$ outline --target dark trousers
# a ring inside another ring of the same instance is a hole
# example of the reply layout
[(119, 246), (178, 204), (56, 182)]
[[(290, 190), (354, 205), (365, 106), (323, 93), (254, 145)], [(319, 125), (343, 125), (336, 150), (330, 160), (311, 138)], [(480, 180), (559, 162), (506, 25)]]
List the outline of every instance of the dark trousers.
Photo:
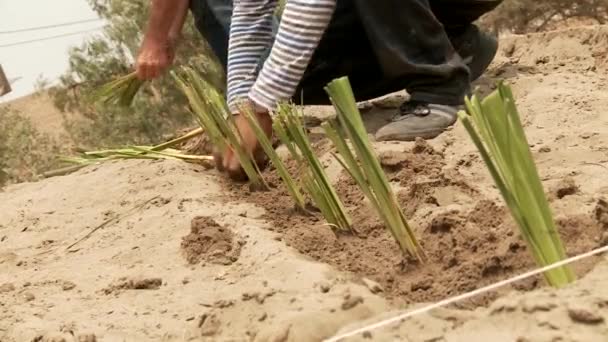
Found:
[[(495, 8), (502, 0), (338, 0), (335, 13), (299, 85), (293, 100), (296, 104), (330, 104), (323, 87), (337, 77), (348, 76), (358, 102), (406, 89), (412, 100), (450, 105), (461, 104), (470, 87), (469, 71), (453, 43), (482, 15)], [(232, 0), (191, 0), (191, 8), (198, 29), (207, 41), (225, 68), (227, 61), (227, 52)]]

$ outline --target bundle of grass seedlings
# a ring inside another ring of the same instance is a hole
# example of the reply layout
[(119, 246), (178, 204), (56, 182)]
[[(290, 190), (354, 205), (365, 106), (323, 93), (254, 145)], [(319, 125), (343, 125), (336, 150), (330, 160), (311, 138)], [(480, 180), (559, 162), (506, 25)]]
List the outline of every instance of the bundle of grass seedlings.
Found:
[(88, 151), (81, 149), (77, 149), (79, 156), (59, 157), (60, 161), (66, 162), (74, 165), (44, 172), (41, 176), (50, 177), (68, 174), (88, 165), (110, 160), (123, 159), (174, 159), (181, 160), (208, 165), (212, 162), (212, 156), (204, 156), (187, 154), (172, 147), (177, 145), (196, 136), (203, 134), (202, 128), (197, 128), (179, 137), (163, 143), (153, 146), (142, 146), (128, 147), (95, 151)]
[(81, 151), (80, 156), (74, 157), (61, 157), (60, 160), (66, 162), (84, 166), (110, 160), (123, 159), (154, 159), (152, 160), (162, 159), (183, 160), (183, 161), (203, 163), (212, 161), (213, 157), (186, 154), (179, 150), (170, 148), (158, 149), (158, 146), (134, 146), (122, 148), (93, 151)]
[[(304, 125), (301, 117), (301, 113), (295, 106), (284, 104), (278, 106), (277, 116), (273, 125), (274, 132), (280, 140), (287, 148), (298, 166), (297, 179), (299, 179), (302, 187), (330, 225), (339, 231), (352, 232), (352, 221), (318, 158), (304, 129)], [(300, 189), (295, 189), (289, 192), (294, 192)]]
[(143, 84), (144, 82), (137, 77), (135, 72), (122, 76), (101, 86), (93, 95), (93, 100), (108, 104), (116, 104), (122, 106), (130, 106), (135, 96)]
[[(341, 78), (328, 83), (326, 90), (337, 112), (337, 118), (322, 124), (327, 136), (331, 140), (339, 154), (336, 158), (357, 184), (379, 215), (397, 242), (403, 252), (420, 261), (424, 261), (424, 254), (398, 203), (393, 191), (374, 151), (359, 111), (349, 82), (347, 78)], [(347, 138), (352, 148), (347, 142)]]
[(214, 146), (223, 151), (229, 148), (233, 150), (238, 159), (243, 170), (247, 176), (252, 188), (257, 189), (261, 189), (268, 188), (253, 157), (242, 147), (240, 134), (234, 127), (231, 115), (224, 98), (217, 90), (206, 81), (193, 69), (189, 67), (182, 67), (177, 71), (173, 71), (172, 74), (178, 85), (188, 99), (193, 114), (200, 125), (207, 134)]
[[(554, 220), (539, 177), (510, 87), (500, 83), (497, 89), (481, 101), (475, 96), (466, 100), (466, 111), (459, 112), (459, 117), (480, 153), (521, 232), (539, 266), (545, 266), (563, 260), (566, 256), (560, 236), (556, 230)], [(558, 288), (576, 280), (572, 271), (567, 265), (544, 273), (545, 278), (550, 285)]]

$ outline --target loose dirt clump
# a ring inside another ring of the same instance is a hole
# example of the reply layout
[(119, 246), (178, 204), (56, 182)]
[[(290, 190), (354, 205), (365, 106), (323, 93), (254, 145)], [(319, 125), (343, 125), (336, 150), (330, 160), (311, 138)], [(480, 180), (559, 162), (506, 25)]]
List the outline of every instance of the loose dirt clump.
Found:
[(237, 261), (240, 253), (241, 243), (234, 238), (233, 234), (230, 230), (219, 225), (216, 221), (209, 217), (199, 216), (191, 220), (191, 233), (183, 238), (181, 245), (183, 254), (187, 261), (192, 264), (196, 264), (203, 261), (215, 264), (225, 265), (229, 265)]
[(598, 201), (595, 208), (594, 213), (595, 218), (599, 224), (601, 224), (604, 230), (608, 231), (608, 201), (602, 198), (598, 200)]
[(116, 294), (126, 290), (158, 290), (162, 285), (162, 278), (150, 278), (134, 279), (130, 279), (126, 277), (122, 277), (117, 281), (106, 288), (102, 289), (102, 292), (107, 295), (112, 294)]
[(403, 186), (408, 186), (417, 175), (422, 174), (429, 176), (429, 177), (438, 176), (445, 165), (444, 157), (442, 152), (436, 150), (423, 140), (417, 139), (414, 146), (409, 150), (399, 152), (395, 151), (384, 151), (379, 153), (380, 162), (391, 181), (397, 181)]
[(573, 195), (579, 192), (579, 188), (575, 181), (570, 176), (561, 180), (557, 185), (552, 188), (550, 196), (557, 199), (562, 199), (567, 196)]

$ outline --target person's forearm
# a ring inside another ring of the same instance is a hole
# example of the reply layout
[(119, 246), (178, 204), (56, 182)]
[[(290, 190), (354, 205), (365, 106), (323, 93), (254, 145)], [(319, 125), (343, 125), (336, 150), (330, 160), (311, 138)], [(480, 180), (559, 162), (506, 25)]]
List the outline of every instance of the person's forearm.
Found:
[(189, 5), (189, 0), (174, 0), (178, 8), (169, 31), (168, 35), (170, 42), (174, 43), (180, 38), (181, 34), (188, 11)]
[(247, 99), (247, 95), (257, 76), (257, 68), (265, 51), (272, 42), (272, 30), (273, 16), (275, 9), (278, 5), (278, 0), (242, 0), (234, 2), (234, 6), (230, 31), (228, 55), (227, 76), (228, 103), (232, 112), (238, 111), (238, 104)]
[(149, 19), (144, 39), (144, 41), (148, 41), (163, 42), (168, 41), (170, 33), (174, 27), (175, 21), (182, 8), (184, 2), (186, 2), (186, 10), (187, 8), (187, 0), (152, 0)]
[(322, 37), (330, 22), (336, 5), (336, 0), (305, 0), (291, 1), (287, 0), (278, 31), (271, 52), (257, 78), (248, 95), (254, 103), (271, 111), (275, 110), (279, 102), (290, 100), (294, 94)]

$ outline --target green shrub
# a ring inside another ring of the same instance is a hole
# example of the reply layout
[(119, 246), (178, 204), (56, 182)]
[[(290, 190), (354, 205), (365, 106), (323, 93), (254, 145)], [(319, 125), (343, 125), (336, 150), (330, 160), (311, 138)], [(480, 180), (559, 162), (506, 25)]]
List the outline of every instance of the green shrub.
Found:
[(57, 155), (61, 153), (62, 149), (56, 140), (45, 134), (38, 131), (29, 119), (22, 116), (17, 112), (11, 110), (5, 107), (0, 109), (0, 187), (8, 184), (34, 180), (43, 172), (58, 166), (60, 163), (57, 159)]

